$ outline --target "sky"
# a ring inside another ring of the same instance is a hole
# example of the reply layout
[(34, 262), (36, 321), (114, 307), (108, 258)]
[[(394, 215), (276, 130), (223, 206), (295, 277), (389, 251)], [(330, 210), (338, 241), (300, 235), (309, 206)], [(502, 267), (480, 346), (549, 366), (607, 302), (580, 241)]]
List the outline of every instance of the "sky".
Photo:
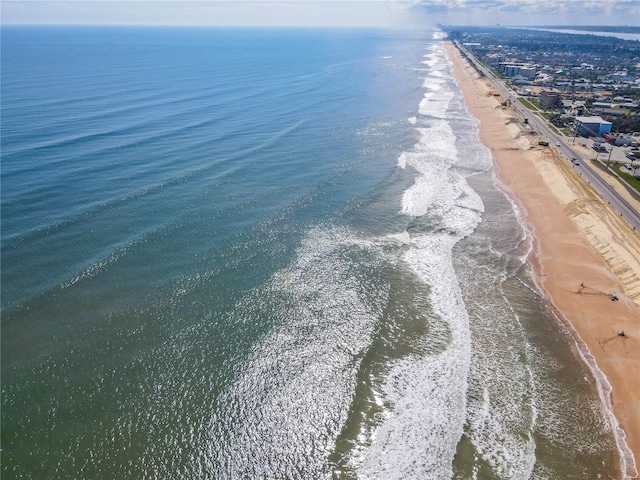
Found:
[(377, 0), (330, 1), (312, 0), (285, 1), (279, 0), (174, 1), (146, 0), (78, 0), (56, 1), (24, 0), (2, 0), (0, 4), (0, 17), (3, 25), (16, 24), (103, 24), (126, 25), (195, 25), (228, 26), (288, 26), (311, 27), (316, 26), (406, 28), (433, 25), (440, 23), (448, 25), (640, 25), (640, 0)]

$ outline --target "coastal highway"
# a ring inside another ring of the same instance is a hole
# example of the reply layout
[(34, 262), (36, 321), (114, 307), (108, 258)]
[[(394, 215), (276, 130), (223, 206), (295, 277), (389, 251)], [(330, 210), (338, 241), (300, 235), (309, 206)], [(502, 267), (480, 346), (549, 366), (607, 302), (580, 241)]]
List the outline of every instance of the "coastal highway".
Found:
[(477, 69), (481, 71), (505, 97), (511, 101), (513, 108), (521, 114), (528, 122), (530, 126), (549, 140), (550, 146), (554, 146), (565, 158), (569, 163), (571, 158), (579, 158), (579, 165), (572, 165), (592, 187), (598, 193), (632, 225), (636, 231), (640, 231), (640, 213), (610, 185), (605, 181), (585, 162), (583, 157), (564, 143), (562, 138), (549, 128), (548, 124), (520, 103), (511, 90), (487, 68), (475, 59), (473, 55), (461, 46), (457, 45), (475, 65)]

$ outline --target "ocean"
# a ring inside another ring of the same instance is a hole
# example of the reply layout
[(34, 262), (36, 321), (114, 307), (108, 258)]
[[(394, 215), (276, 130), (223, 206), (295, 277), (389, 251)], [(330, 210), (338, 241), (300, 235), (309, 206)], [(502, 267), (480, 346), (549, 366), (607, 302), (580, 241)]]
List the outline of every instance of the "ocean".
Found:
[(553, 308), (537, 290), (525, 260), (533, 244), (513, 202), (503, 193), (492, 170), (490, 152), (478, 141), (478, 122), (467, 110), (437, 32), (331, 29), (221, 29), (150, 27), (2, 27), (1, 143), (2, 478), (301, 479), (620, 479), (621, 461), (611, 413), (603, 407), (597, 382)]

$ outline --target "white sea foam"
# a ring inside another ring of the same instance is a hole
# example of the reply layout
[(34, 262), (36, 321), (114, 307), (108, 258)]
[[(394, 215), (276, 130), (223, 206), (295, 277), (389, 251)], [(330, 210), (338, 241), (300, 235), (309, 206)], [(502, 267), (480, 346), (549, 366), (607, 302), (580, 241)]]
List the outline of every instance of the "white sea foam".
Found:
[(424, 97), (419, 106), (419, 114), (440, 118), (444, 118), (454, 94), (450, 87), (451, 70), (441, 46), (434, 45), (432, 52), (424, 56), (426, 59), (422, 63), (429, 66), (429, 74), (423, 79), (423, 87), (425, 91)]
[[(483, 206), (479, 197), (468, 185), (462, 173), (454, 167), (460, 162), (455, 136), (445, 114), (454, 95), (442, 76), (437, 78), (430, 74), (423, 84), (429, 90), (420, 106), (420, 114), (429, 116), (426, 126), (417, 128), (421, 135), (420, 142), (400, 156), (399, 163), (413, 167), (417, 174), (413, 185), (405, 191), (402, 200), (402, 214), (414, 217), (427, 216), (435, 231), (411, 233), (409, 246), (402, 259), (420, 279), (430, 287), (429, 300), (433, 313), (449, 336), (446, 346), (438, 353), (408, 356), (394, 362), (381, 392), (385, 402), (393, 407), (380, 418), (381, 424), (374, 433), (369, 447), (358, 451), (350, 460), (361, 478), (382, 479), (452, 478), (452, 463), (466, 418), (466, 396), (471, 353), (468, 317), (451, 260), (452, 247), (463, 237), (472, 233), (479, 223)], [(441, 46), (428, 55), (424, 63), (435, 69), (444, 61)]]
[(445, 32), (438, 30), (433, 33), (432, 38), (435, 40), (441, 40), (445, 38), (446, 36)]
[(401, 156), (404, 162), (417, 170), (420, 174), (415, 180), (415, 184), (403, 193), (402, 204), (402, 213), (411, 216), (420, 216), (425, 215), (436, 197), (447, 185), (447, 179), (449, 168), (457, 160), (457, 151), (455, 147), (455, 138), (449, 124), (444, 120), (438, 122), (431, 127), (418, 129), (421, 133), (421, 139), (412, 151), (404, 152)]
[[(212, 438), (227, 436), (226, 441), (217, 443), (210, 453), (211, 461), (226, 466), (229, 478), (314, 478), (326, 467), (326, 457), (346, 419), (349, 403), (354, 390), (359, 361), (371, 342), (371, 336), (385, 298), (384, 290), (368, 296), (362, 293), (372, 291), (366, 276), (358, 277), (351, 269), (350, 256), (356, 254), (360, 262), (372, 243), (358, 241), (345, 230), (334, 228), (324, 229), (318, 228), (310, 232), (297, 252), (296, 261), (273, 276), (269, 286), (248, 294), (238, 307), (234, 318), (256, 318), (256, 311), (263, 317), (275, 316), (277, 326), (254, 349), (246, 364), (236, 367), (242, 372), (231, 389), (223, 395), (222, 405), (229, 406), (224, 422), (216, 421), (213, 428), (227, 425), (225, 432), (213, 431)], [(381, 256), (369, 255), (373, 262)]]
[(449, 103), (453, 97), (453, 92), (430, 92), (424, 95), (424, 99), (420, 102), (419, 113), (422, 115), (428, 115), (439, 118), (445, 118)]
[(426, 284), (431, 286), (430, 300), (434, 311), (448, 327), (450, 340), (445, 350), (437, 354), (424, 356), (413, 355), (399, 360), (393, 365), (383, 389), (385, 401), (393, 405), (393, 409), (376, 432), (370, 447), (361, 459), (353, 459), (358, 465), (358, 474), (364, 478), (388, 479), (423, 478), (450, 478), (452, 474), (452, 461), (462, 432), (466, 414), (465, 401), (470, 354), (470, 344), (467, 315), (451, 263), (451, 249), (459, 238), (445, 233), (431, 235), (422, 235), (412, 240), (412, 248), (404, 255), (404, 259)]
[[(445, 81), (434, 77), (424, 81), (423, 87), (426, 91), (425, 96), (429, 93), (436, 94), (443, 91), (445, 87), (446, 83)], [(436, 95), (432, 95), (432, 97), (436, 97)]]
[(402, 152), (399, 157), (398, 160), (398, 164), (397, 164), (400, 168), (404, 169), (406, 168), (407, 160), (407, 156), (406, 152)]
[(391, 234), (387, 235), (387, 239), (388, 238), (403, 244), (408, 244), (412, 241), (408, 232), (404, 231), (405, 232), (395, 234)]

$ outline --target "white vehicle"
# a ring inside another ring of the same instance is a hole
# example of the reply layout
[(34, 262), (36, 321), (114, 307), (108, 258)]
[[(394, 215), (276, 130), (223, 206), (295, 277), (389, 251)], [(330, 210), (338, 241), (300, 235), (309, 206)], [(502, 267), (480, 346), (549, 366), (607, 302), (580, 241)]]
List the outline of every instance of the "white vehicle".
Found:
[(559, 146), (557, 147), (561, 146), (561, 143), (560, 142), (556, 142), (556, 146)]

